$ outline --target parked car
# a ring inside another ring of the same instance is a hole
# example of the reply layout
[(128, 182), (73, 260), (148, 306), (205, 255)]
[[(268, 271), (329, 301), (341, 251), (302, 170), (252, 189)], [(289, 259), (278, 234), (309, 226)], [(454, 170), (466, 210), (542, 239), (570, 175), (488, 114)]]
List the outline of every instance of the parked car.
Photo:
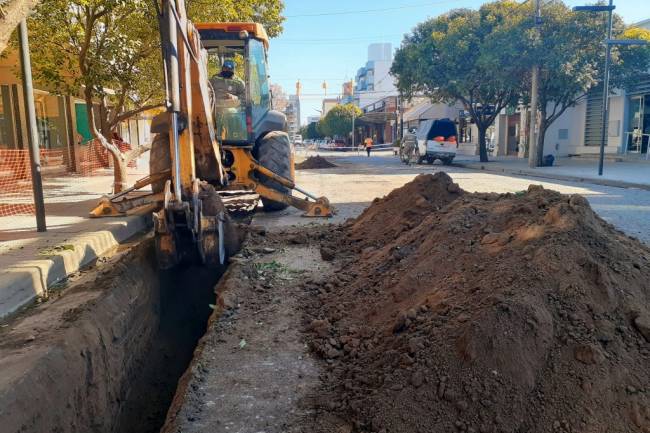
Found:
[(414, 150), (416, 154), (415, 158), (418, 163), (426, 161), (431, 164), (438, 158), (445, 166), (451, 164), (457, 152), (457, 131), (455, 123), (449, 119), (431, 119), (421, 123), (416, 133), (417, 145)]
[(295, 134), (293, 140), (294, 145), (301, 145), (303, 144), (303, 140), (301, 135), (299, 134)]
[(344, 151), (346, 150), (347, 144), (345, 140), (343, 139), (333, 139), (335, 140), (331, 140), (330, 145), (332, 148), (332, 150), (339, 150)]

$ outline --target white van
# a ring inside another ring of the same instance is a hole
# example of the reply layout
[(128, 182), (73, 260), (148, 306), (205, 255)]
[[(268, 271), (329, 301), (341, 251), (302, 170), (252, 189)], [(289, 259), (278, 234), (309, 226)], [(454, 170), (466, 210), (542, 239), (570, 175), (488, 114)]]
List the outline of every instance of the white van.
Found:
[(417, 141), (416, 155), (418, 164), (426, 161), (431, 164), (438, 158), (443, 164), (448, 165), (452, 163), (457, 151), (457, 131), (455, 123), (449, 119), (430, 119), (421, 123), (416, 133)]

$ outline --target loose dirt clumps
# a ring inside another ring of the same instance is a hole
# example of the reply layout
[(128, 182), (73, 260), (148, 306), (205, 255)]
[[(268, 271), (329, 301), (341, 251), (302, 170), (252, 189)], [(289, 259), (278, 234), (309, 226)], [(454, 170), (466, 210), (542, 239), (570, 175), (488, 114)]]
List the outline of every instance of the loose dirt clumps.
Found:
[(650, 432), (650, 287), (650, 249), (620, 233), (597, 216), (583, 197), (564, 195), (535, 186), (516, 194), (482, 194), (462, 192), (445, 173), (422, 176), (372, 204), (361, 216), (328, 236), (321, 248), (338, 252), (331, 263), (338, 268), (330, 282), (304, 284), (310, 298), (305, 324), (310, 333), (309, 346), (327, 362), (322, 394), (313, 397), (317, 411), (312, 431), (385, 432)]
[(299, 163), (295, 164), (295, 168), (300, 170), (305, 169), (320, 169), (337, 167), (337, 166), (319, 155), (314, 156), (310, 156), (305, 160)]

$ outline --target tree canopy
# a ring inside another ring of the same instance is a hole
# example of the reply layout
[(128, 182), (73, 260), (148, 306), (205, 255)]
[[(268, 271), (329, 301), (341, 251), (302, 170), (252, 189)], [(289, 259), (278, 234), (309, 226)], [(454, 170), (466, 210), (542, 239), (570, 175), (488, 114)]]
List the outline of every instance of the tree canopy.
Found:
[[(520, 33), (527, 35), (529, 47), (528, 56), (531, 63), (535, 63), (540, 67), (538, 101), (539, 119), (536, 149), (536, 165), (541, 166), (544, 153), (545, 135), (548, 127), (568, 109), (584, 99), (590, 90), (602, 87), (602, 79), (604, 72), (604, 48), (602, 44), (605, 29), (602, 17), (596, 14), (573, 12), (562, 2), (550, 2), (542, 8), (543, 19), (538, 32), (527, 23)], [(645, 74), (647, 78), (650, 65), (650, 49), (638, 47), (614, 47), (612, 55), (611, 85), (620, 88), (626, 88), (638, 82)], [(625, 29), (620, 17), (614, 16), (613, 37), (629, 39), (646, 38), (650, 39), (650, 32), (639, 29)], [(522, 94), (526, 102), (530, 87), (529, 75), (526, 74), (522, 84)]]
[(318, 131), (321, 135), (335, 137), (333, 136), (346, 137), (352, 132), (352, 122), (353, 116), (358, 118), (363, 114), (362, 110), (358, 107), (352, 104), (346, 104), (344, 105), (337, 105), (330, 109), (325, 117), (319, 122)]
[[(561, 1), (546, 2), (543, 6), (541, 24), (536, 27), (532, 17), (530, 3), (517, 3), (510, 0), (501, 0), (485, 4), (478, 10), (459, 9), (421, 23), (404, 40), (395, 57), (391, 72), (396, 77), (399, 91), (408, 98), (418, 95), (428, 96), (435, 102), (452, 103), (458, 101), (462, 103), (478, 129), (481, 161), (487, 161), (485, 131), (494, 121), (497, 114), (508, 105), (529, 102), (531, 66), (536, 63), (540, 67), (538, 105), (540, 115), (538, 128), (537, 161), (540, 166), (544, 150), (544, 135), (549, 126), (570, 107), (579, 102), (587, 93), (601, 82), (603, 75), (605, 26), (602, 14), (574, 13)], [(612, 86), (625, 89), (650, 75), (650, 47), (613, 47), (612, 62)], [(641, 29), (625, 28), (620, 17), (615, 16), (614, 38), (650, 39), (650, 32)]]
[(396, 53), (391, 72), (397, 79), (397, 88), (407, 99), (417, 95), (429, 96), (434, 102), (452, 103), (460, 101), (478, 128), (481, 161), (487, 161), (486, 131), (500, 110), (517, 101), (520, 82), (526, 63), (521, 60), (528, 47), (521, 35), (513, 31), (528, 15), (518, 3), (508, 0), (484, 4), (479, 10), (459, 9), (418, 24), (411, 34), (407, 35)]
[[(87, 104), (90, 129), (96, 139), (113, 154), (116, 170), (116, 191), (124, 186), (125, 178), (124, 167), (128, 159), (135, 157), (136, 153), (125, 155), (107, 139), (118, 123), (140, 112), (162, 104), (164, 87), (157, 13), (151, 0), (43, 0), (29, 22), (34, 78), (59, 94), (83, 95)], [(203, 0), (187, 0), (189, 18), (197, 21), (254, 20), (265, 25), (270, 36), (277, 36), (282, 30), (282, 12), (283, 4), (281, 0), (246, 0), (210, 2)], [(99, 119), (91, 107), (99, 103)]]

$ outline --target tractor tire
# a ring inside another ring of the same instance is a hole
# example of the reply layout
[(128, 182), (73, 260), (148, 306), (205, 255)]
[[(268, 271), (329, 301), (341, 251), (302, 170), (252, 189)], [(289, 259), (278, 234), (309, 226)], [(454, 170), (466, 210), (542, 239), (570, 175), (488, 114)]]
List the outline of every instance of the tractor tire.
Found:
[[(291, 156), (292, 152), (291, 145), (288, 134), (282, 131), (272, 131), (263, 137), (258, 144), (256, 155), (260, 165), (283, 177), (293, 180), (293, 171), (291, 165), (293, 160)], [(278, 191), (284, 194), (292, 194), (290, 189), (264, 176), (260, 175), (260, 181), (264, 186)], [(285, 203), (270, 200), (265, 198), (261, 198), (263, 207), (265, 211), (276, 211), (283, 210), (289, 206)]]
[[(169, 140), (169, 135), (164, 133), (158, 133), (153, 140), (149, 157), (149, 174), (155, 174), (171, 169), (171, 160)], [(165, 180), (161, 180), (151, 184), (151, 186), (153, 193), (159, 193), (163, 191), (165, 183)]]

